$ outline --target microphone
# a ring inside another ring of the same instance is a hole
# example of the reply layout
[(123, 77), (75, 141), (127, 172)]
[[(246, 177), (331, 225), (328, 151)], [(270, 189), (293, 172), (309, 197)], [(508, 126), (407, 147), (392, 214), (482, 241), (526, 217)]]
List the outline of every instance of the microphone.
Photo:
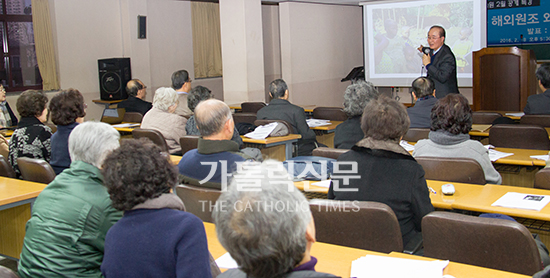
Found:
[(427, 47), (422, 47), (422, 52), (427, 55), (432, 55), (433, 51), (431, 48)]

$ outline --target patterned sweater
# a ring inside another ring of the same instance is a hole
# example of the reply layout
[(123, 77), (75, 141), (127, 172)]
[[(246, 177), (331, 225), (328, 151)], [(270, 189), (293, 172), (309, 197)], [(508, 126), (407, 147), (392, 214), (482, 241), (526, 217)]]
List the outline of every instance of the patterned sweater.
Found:
[(51, 157), (51, 149), (50, 140), (52, 133), (50, 127), (46, 126), (35, 117), (23, 117), (18, 124), (18, 126), (11, 137), (9, 144), (9, 154), (8, 161), (12, 166), (18, 178), (19, 178), (21, 174), (17, 162), (17, 157), (27, 157), (46, 160), (45, 161), (49, 162)]

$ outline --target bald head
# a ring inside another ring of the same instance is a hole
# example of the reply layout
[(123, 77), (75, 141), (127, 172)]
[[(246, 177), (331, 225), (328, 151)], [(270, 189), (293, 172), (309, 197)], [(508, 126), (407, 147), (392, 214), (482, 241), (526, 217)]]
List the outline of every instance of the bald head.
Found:
[(146, 87), (143, 83), (143, 82), (138, 79), (133, 79), (129, 81), (128, 81), (126, 86), (126, 90), (129, 96), (132, 96), (137, 97), (143, 99), (145, 98)]
[[(228, 120), (233, 120), (230, 109), (224, 102), (214, 99), (211, 99), (200, 102), (195, 109), (195, 118), (197, 126), (200, 132), (201, 136), (206, 137), (217, 135), (224, 132), (227, 127)], [(231, 126), (231, 133), (229, 134), (229, 138), (224, 139), (230, 140), (232, 135), (234, 126)], [(232, 125), (232, 121), (230, 121)]]

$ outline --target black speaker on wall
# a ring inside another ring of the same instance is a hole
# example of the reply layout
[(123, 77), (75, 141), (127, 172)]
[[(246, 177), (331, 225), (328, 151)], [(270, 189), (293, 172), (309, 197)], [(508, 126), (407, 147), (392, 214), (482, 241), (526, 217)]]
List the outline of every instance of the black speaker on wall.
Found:
[(146, 39), (146, 16), (142, 16), (138, 15), (138, 39)]
[(131, 70), (130, 58), (110, 58), (108, 59), (102, 59), (98, 60), (98, 64), (100, 88), (100, 96), (101, 100), (116, 100), (125, 99), (128, 97), (125, 88), (128, 81), (132, 79)]

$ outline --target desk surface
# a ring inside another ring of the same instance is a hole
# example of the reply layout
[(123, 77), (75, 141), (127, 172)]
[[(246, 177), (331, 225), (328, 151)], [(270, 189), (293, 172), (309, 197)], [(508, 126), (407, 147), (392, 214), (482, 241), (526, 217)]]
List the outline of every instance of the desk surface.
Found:
[[(344, 278), (350, 277), (351, 266), (351, 262), (365, 255), (374, 255), (395, 257), (400, 258), (424, 260), (433, 260), (435, 259), (410, 255), (394, 252), (387, 254), (370, 251), (317, 242), (312, 247), (311, 254), (319, 260), (316, 266), (316, 271), (329, 273), (340, 276)], [(528, 276), (496, 270), (458, 263), (450, 262), (448, 267), (444, 270), (444, 274), (450, 274), (457, 278), (481, 278), (496, 277), (511, 278), (530, 277)], [(215, 231), (215, 225), (211, 223), (204, 223), (206, 233), (208, 241), (208, 246), (212, 256), (216, 259), (226, 253), (225, 249), (221, 245), (218, 240)]]
[(344, 122), (342, 121), (330, 121), (330, 125), (326, 125), (314, 127), (309, 128), (313, 130), (329, 131), (333, 130), (340, 124)]
[[(484, 128), (488, 125), (474, 124), (472, 126), (472, 130), (468, 133), (472, 136), (484, 137), (488, 137), (489, 136), (490, 128)], [(547, 127), (545, 128), (550, 137), (550, 127)]]
[(545, 166), (546, 162), (543, 160), (534, 159), (529, 156), (536, 155), (547, 155), (549, 151), (543, 150), (520, 149), (508, 148), (496, 148), (494, 149), (501, 152), (510, 153), (514, 153), (514, 155), (502, 158), (493, 163), (504, 164), (516, 165), (525, 166)]
[(241, 137), (244, 143), (259, 144), (266, 144), (264, 145), (270, 144), (288, 141), (291, 140), (297, 140), (301, 138), (301, 135), (297, 134), (291, 134), (284, 136), (272, 137), (268, 137), (265, 139), (253, 139), (242, 136)]
[[(300, 104), (296, 105), (304, 108), (305, 112), (310, 113), (314, 112), (312, 111), (318, 106), (314, 105), (298, 105)], [(228, 105), (230, 109), (241, 110), (241, 103), (232, 104), (228, 104)]]
[(0, 206), (17, 202), (37, 197), (40, 193), (47, 185), (47, 184), (38, 183), (9, 178), (0, 177)]

